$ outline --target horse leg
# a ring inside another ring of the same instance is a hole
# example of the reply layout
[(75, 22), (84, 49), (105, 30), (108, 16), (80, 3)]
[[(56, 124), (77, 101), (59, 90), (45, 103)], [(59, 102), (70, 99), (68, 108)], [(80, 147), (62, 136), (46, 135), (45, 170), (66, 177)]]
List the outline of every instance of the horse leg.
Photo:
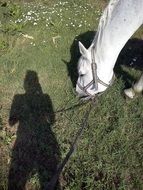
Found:
[(130, 98), (134, 98), (135, 94), (137, 93), (141, 93), (143, 90), (143, 72), (141, 76), (139, 79), (131, 88), (127, 89), (124, 90), (125, 95)]

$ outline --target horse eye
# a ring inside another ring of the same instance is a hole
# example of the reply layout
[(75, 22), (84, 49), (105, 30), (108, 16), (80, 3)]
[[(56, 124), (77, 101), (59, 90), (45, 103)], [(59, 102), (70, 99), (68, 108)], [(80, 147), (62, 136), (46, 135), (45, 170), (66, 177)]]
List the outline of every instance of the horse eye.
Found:
[(86, 74), (81, 74), (78, 76), (82, 77)]

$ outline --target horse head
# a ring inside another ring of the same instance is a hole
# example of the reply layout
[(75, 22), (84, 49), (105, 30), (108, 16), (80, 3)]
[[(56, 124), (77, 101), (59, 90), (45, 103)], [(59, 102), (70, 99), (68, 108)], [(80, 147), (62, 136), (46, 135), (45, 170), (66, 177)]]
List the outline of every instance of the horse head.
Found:
[(78, 61), (78, 78), (76, 86), (76, 91), (79, 97), (81, 98), (88, 99), (92, 98), (96, 95), (101, 93), (107, 89), (111, 82), (110, 80), (109, 84), (102, 81), (104, 80), (100, 80), (98, 76), (98, 67), (95, 60), (96, 59), (95, 54), (95, 47), (93, 43), (91, 45), (87, 50), (81, 42), (79, 42), (79, 50), (81, 54), (81, 56)]

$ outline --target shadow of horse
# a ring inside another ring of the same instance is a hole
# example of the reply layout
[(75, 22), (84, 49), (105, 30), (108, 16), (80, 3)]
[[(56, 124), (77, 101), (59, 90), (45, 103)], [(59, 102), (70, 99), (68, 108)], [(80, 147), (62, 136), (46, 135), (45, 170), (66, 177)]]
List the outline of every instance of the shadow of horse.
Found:
[(136, 81), (136, 79), (128, 72), (124, 70), (123, 70), (121, 66), (124, 66), (131, 69), (133, 68), (137, 70), (143, 71), (143, 39), (133, 38), (129, 40), (128, 41), (124, 47), (121, 51), (116, 62), (116, 64), (114, 70), (116, 74), (117, 78), (120, 77), (122, 77), (123, 82), (124, 80), (125, 88), (131, 87), (132, 83)]
[[(137, 38), (133, 38), (128, 41), (121, 51), (116, 62), (114, 69), (115, 74), (117, 77), (118, 78), (122, 77), (122, 79), (124, 82), (126, 88), (131, 86), (131, 85), (135, 80), (136, 79), (132, 76), (127, 72), (126, 72), (122, 69), (122, 65), (123, 65), (129, 68), (133, 68), (141, 70), (143, 69), (143, 40)], [(96, 33), (95, 31), (88, 31), (84, 33), (79, 35), (80, 36), (76, 36), (70, 48), (70, 51), (71, 57), (69, 62), (67, 62), (67, 66), (68, 74), (71, 80), (73, 87), (75, 87), (78, 76), (77, 67), (78, 59), (80, 58), (80, 54), (78, 45), (78, 41), (81, 41), (87, 49), (90, 46), (93, 40)]]
[[(18, 94), (14, 96), (10, 112), (9, 123), (11, 127), (18, 123), (17, 136), (13, 149), (12, 154), (9, 172), (8, 181), (8, 190), (22, 190), (26, 189), (27, 182), (34, 176), (38, 176), (41, 189), (44, 189), (45, 185), (51, 178), (55, 172), (61, 156), (59, 146), (56, 138), (52, 130), (52, 126), (55, 121), (55, 117), (53, 109), (52, 102), (48, 94), (43, 94), (36, 71), (27, 71), (24, 81), (25, 94)], [(58, 183), (56, 189), (60, 189)]]

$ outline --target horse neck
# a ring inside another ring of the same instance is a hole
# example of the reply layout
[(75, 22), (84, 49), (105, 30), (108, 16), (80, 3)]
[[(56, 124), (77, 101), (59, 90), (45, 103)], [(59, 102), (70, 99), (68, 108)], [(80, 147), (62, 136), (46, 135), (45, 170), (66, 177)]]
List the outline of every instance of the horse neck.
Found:
[(142, 25), (143, 21), (143, 16), (142, 12), (143, 8), (143, 1), (141, 0), (136, 0), (136, 3), (134, 3), (134, 0), (127, 0), (129, 1), (123, 0), (111, 0), (109, 4), (105, 10), (100, 20), (97, 32), (96, 33), (95, 37), (88, 51), (92, 51), (93, 46), (94, 48), (95, 61), (97, 64), (97, 73), (99, 77), (100, 78), (104, 81), (108, 82), (111, 79), (116, 61), (121, 50), (128, 40), (141, 25)]

